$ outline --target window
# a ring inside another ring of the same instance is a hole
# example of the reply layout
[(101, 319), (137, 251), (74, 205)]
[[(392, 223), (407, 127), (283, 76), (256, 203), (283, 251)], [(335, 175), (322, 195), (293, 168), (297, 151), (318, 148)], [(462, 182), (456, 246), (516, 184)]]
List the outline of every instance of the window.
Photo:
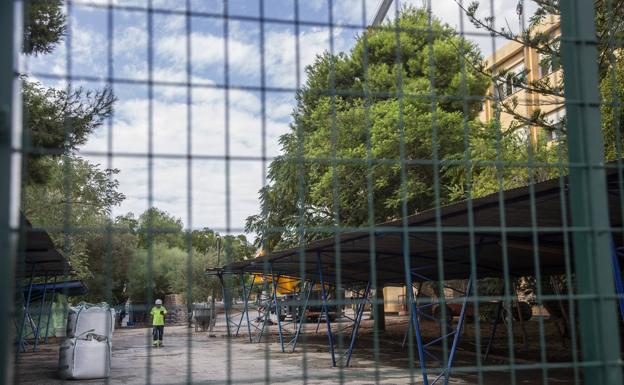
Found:
[(555, 55), (549, 54), (539, 53), (539, 73), (540, 77), (543, 77), (549, 75), (554, 72), (560, 69), (560, 65), (559, 60)]
[(526, 71), (524, 59), (508, 69), (497, 86), (495, 90), (495, 97), (499, 100), (503, 99), (510, 96), (514, 93), (520, 90), (526, 82)]
[(544, 120), (549, 124), (554, 126), (556, 130), (547, 130), (547, 135), (549, 140), (553, 140), (557, 138), (562, 132), (565, 126), (565, 122), (566, 112), (565, 107), (562, 107), (555, 110), (544, 115)]
[(524, 143), (528, 143), (530, 135), (530, 131), (528, 127), (526, 126), (522, 126), (514, 129), (513, 134), (520, 142)]
[[(549, 53), (539, 53), (539, 76), (542, 77), (546, 76), (560, 69), (560, 63), (559, 58), (557, 55)], [(558, 39), (551, 43), (551, 47), (553, 51), (558, 52), (560, 48), (560, 43)]]

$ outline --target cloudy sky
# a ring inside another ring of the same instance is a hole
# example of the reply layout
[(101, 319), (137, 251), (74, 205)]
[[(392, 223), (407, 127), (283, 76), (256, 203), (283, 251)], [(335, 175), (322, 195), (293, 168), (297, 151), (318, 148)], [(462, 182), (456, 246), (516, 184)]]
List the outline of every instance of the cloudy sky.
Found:
[[(192, 228), (210, 227), (219, 231), (243, 232), (245, 217), (259, 212), (258, 191), (263, 184), (263, 170), (279, 152), (278, 137), (288, 131), (295, 89), (306, 80), (304, 70), (322, 51), (348, 51), (354, 43), (355, 37), (372, 18), (380, 0), (333, 0), (333, 28), (328, 27), (329, 15), (328, 0), (299, 0), (299, 58), (296, 54), (294, 0), (264, 0), (264, 22), (265, 93), (260, 92), (262, 82), (260, 10), (258, 0), (228, 0), (228, 35), (226, 56), (222, 0), (193, 0), (190, 30), (190, 61), (187, 57), (187, 26), (184, 12), (187, 0), (153, 0), (154, 9), (174, 11), (153, 13), (152, 120), (148, 119), (150, 102), (148, 44), (147, 0), (112, 0), (116, 7), (112, 12), (112, 30), (109, 30), (109, 0), (73, 1), (68, 13), (70, 24), (70, 41), (59, 46), (53, 54), (27, 59), (26, 67), (32, 77), (50, 86), (64, 87), (61, 78), (69, 74), (74, 80), (73, 85), (96, 89), (104, 87), (110, 69), (114, 79), (113, 90), (118, 99), (113, 120), (93, 135), (80, 154), (101, 166), (119, 168), (120, 189), (128, 198), (115, 211), (115, 215), (130, 211), (138, 215), (149, 207), (150, 186), (149, 175), (153, 176), (151, 189), (152, 205), (170, 212)], [(434, 0), (431, 5), (434, 14), (478, 43), (485, 55), (503, 44), (474, 29), (462, 14), (454, 0)], [(483, 15), (495, 14), (499, 25), (517, 26), (516, 0), (485, 0), (481, 11)], [(187, 87), (187, 66), (190, 70), (191, 88)], [(154, 165), (149, 169), (150, 142)], [(265, 120), (262, 111), (262, 98), (266, 101)], [(424, 0), (412, 0), (408, 2), (420, 6)], [(226, 103), (226, 83), (230, 86)]]

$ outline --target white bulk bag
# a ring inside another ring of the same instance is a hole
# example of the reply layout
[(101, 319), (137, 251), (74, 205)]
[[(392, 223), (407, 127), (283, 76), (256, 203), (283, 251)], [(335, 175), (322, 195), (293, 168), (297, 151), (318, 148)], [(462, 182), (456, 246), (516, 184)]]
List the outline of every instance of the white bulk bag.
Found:
[(113, 316), (108, 305), (104, 303), (102, 304), (94, 305), (82, 303), (75, 307), (71, 307), (68, 315), (67, 332), (67, 336), (71, 338), (87, 333), (91, 333), (104, 336), (110, 339), (112, 336), (114, 322), (112, 316)]
[(88, 339), (81, 339), (73, 338), (67, 339), (61, 344), (59, 355), (59, 374), (62, 379), (88, 379), (105, 378), (110, 376), (111, 356), (111, 349), (108, 339), (102, 336), (93, 336), (90, 333)]

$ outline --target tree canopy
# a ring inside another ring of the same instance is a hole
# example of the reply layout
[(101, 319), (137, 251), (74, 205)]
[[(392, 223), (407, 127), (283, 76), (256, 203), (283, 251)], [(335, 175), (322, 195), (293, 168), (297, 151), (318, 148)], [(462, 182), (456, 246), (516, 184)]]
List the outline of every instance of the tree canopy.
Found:
[(298, 96), (290, 132), (279, 138), (283, 153), (270, 164), (268, 175), (270, 184), (260, 191), (261, 213), (247, 218), (247, 229), (261, 235), (268, 250), (296, 245), (301, 240), (315, 239), (329, 234), (334, 226), (360, 226), (372, 221), (381, 222), (430, 208), (437, 201), (443, 204), (449, 201), (449, 191), (439, 187), (451, 182), (443, 172), (436, 180), (436, 165), (424, 160), (457, 159), (465, 151), (464, 136), (475, 124), (482, 100), (464, 95), (484, 95), (488, 85), (488, 78), (465, 65), (464, 57), (456, 53), (461, 48), (467, 57), (477, 59), (482, 57), (474, 44), (458, 36), (454, 30), (422, 10), (409, 7), (404, 9), (397, 21), (401, 31), (398, 35), (389, 23), (380, 28), (371, 28), (358, 37), (354, 47), (350, 52), (333, 55), (326, 52), (307, 68), (307, 81)]

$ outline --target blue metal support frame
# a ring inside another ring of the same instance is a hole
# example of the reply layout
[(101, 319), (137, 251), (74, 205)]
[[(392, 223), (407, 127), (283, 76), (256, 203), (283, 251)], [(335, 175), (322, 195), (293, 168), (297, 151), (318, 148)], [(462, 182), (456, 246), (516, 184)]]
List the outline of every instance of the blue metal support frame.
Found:
[(426, 371), (425, 354), (421, 336), (419, 319), (418, 314), (418, 308), (414, 299), (413, 288), (413, 284), (411, 271), (406, 268), (406, 287), (408, 288), (407, 293), (411, 319), (411, 323), (416, 337), (419, 357), (419, 361), (423, 377), (423, 381), (424, 385), (429, 385)]
[(307, 316), (305, 314), (307, 308), (310, 296), (315, 284), (315, 280), (310, 282), (304, 282), (302, 290), (300, 290), (299, 301), (301, 301), (301, 295), (303, 295), (303, 306), (299, 305), (297, 309), (296, 319), (294, 320), (296, 329), (294, 335), (288, 343), (287, 345), (292, 347), (291, 352), (295, 351), (298, 339), (301, 333), (302, 328)]
[[(281, 320), (281, 314), (277, 314), (280, 318), (278, 321), (278, 328), (280, 335), (280, 343), (282, 352), (285, 352), (288, 345), (290, 352), (294, 352), (295, 348), (306, 318), (305, 313), (308, 306), (309, 298), (316, 281), (306, 282), (300, 282), (298, 291), (294, 294), (294, 298), (291, 300), (287, 300), (284, 304), (290, 307), (296, 304), (296, 312), (290, 316), (293, 318), (289, 321)], [(287, 343), (284, 336), (287, 332), (291, 338)], [(288, 330), (287, 326), (293, 325), (293, 330)], [(274, 301), (274, 305), (277, 309), (277, 301)], [(275, 289), (279, 286), (276, 285), (274, 291)]]
[(226, 326), (227, 336), (231, 338), (230, 321), (231, 323), (230, 316), (229, 301), (227, 297), (227, 291), (223, 277), (223, 273), (218, 273), (217, 275), (221, 283), (222, 298), (224, 306), (224, 310), (226, 321)]
[[(266, 304), (263, 310), (262, 321), (262, 325), (259, 329), (259, 333), (258, 335), (257, 342), (260, 342), (264, 333), (264, 332), (266, 325), (270, 318), (271, 302), (271, 297), (269, 293), (267, 293), (266, 302)], [(261, 308), (262, 304), (261, 302), (265, 299), (261, 297), (259, 300), (259, 309)], [(268, 290), (270, 287), (266, 284), (266, 280), (265, 282), (265, 286)]]
[(29, 310), (32, 292), (33, 280), (34, 279), (35, 265), (33, 264), (29, 281), (27, 298), (23, 306), (23, 311), (22, 318), (21, 322), (19, 326), (19, 331), (17, 335), (17, 346), (15, 353), (15, 363), (19, 362), (19, 358), (21, 351), (25, 350), (24, 343), (24, 331), (26, 319), (29, 314)]
[(331, 323), (327, 303), (327, 294), (325, 288), (325, 283), (323, 275), (321, 260), (321, 255), (320, 251), (317, 251), (317, 264), (319, 277), (319, 281), (321, 286), (322, 311), (325, 315), (330, 352), (332, 360), (332, 364), (335, 368), (336, 364), (336, 360), (334, 348), (334, 344), (333, 337), (331, 329)]
[(364, 311), (365, 306), (368, 300), (370, 294), (371, 282), (367, 282), (363, 294), (356, 299), (358, 303), (357, 309), (353, 319), (348, 318), (354, 323), (337, 331), (339, 333), (350, 327), (351, 331), (349, 346), (346, 351), (337, 353), (334, 341), (334, 336), (331, 327), (331, 319), (328, 304), (328, 296), (326, 291), (322, 265), (320, 257), (320, 252), (317, 252), (317, 262), (319, 281), (321, 288), (322, 312), (321, 316), (324, 316), (327, 328), (327, 332), (329, 344), (329, 348), (332, 360), (332, 365), (335, 367), (339, 366), (344, 367), (348, 367), (350, 363), (359, 331)]
[(244, 305), (243, 312), (238, 323), (236, 333), (235, 335), (238, 336), (241, 325), (243, 318), (246, 318), (249, 340), (250, 342), (254, 342), (252, 340), (251, 325), (249, 317), (249, 308), (248, 304), (249, 298), (253, 289), (256, 275), (253, 273), (252, 278), (248, 291), (244, 279), (244, 274), (242, 271), (240, 274), (242, 289), (243, 287), (243, 297)]
[(621, 317), (621, 321), (624, 322), (624, 285), (620, 263), (619, 259), (624, 256), (624, 247), (616, 248), (614, 243), (612, 243), (612, 259), (614, 279), (616, 293), (618, 296), (618, 301), (620, 312)]
[(351, 334), (350, 344), (348, 350), (342, 358), (346, 358), (346, 362), (345, 366), (349, 366), (351, 358), (359, 330), (364, 311), (365, 306), (370, 293), (371, 284), (370, 280), (366, 286), (363, 296), (359, 300), (361, 301), (358, 305)]
[(56, 283), (58, 278), (59, 277), (55, 276), (54, 277), (52, 288), (52, 295), (48, 311), (48, 315), (46, 323), (46, 327), (44, 340), (43, 344), (47, 344), (48, 340), (50, 322), (52, 317), (53, 306), (55, 297), (56, 285)]
[(41, 298), (39, 309), (37, 322), (36, 329), (34, 332), (34, 337), (33, 352), (36, 351), (39, 344), (40, 330), (41, 324), (41, 320), (43, 317), (43, 311), (45, 303), (46, 297), (48, 279), (48, 275), (46, 273), (44, 280), (44, 285)]
[[(444, 385), (448, 384), (450, 373), (465, 320), (466, 311), (472, 286), (472, 277), (469, 278), (467, 291), (458, 290), (447, 285), (442, 285), (446, 288), (449, 288), (461, 294), (464, 298), (458, 322), (453, 331), (448, 332), (428, 342), (423, 341), (420, 325), (420, 315), (440, 323), (446, 323), (445, 319), (439, 319), (432, 315), (427, 314), (422, 310), (431, 307), (441, 302), (433, 302), (422, 305), (419, 305), (414, 298), (412, 277), (433, 281), (411, 270), (409, 275), (406, 275), (406, 286), (412, 290), (407, 289), (407, 294), (411, 310), (411, 326), (413, 329), (416, 340), (420, 366), (423, 378), (424, 385), (435, 385), (440, 379), (444, 378)], [(431, 382), (429, 379), (426, 364), (426, 356), (443, 361), (427, 349), (436, 344), (445, 343), (452, 336), (453, 338), (451, 348), (448, 354), (447, 364), (435, 378)], [(447, 325), (447, 329), (453, 329), (451, 325)]]

